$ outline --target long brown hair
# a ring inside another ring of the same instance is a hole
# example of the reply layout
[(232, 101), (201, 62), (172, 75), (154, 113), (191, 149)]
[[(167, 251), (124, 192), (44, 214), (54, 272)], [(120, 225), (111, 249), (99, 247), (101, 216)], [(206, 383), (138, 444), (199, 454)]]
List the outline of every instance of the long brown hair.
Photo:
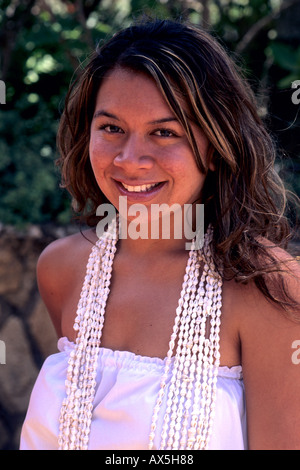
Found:
[[(214, 225), (214, 254), (216, 266), (223, 266), (226, 278), (242, 282), (253, 280), (267, 298), (287, 309), (296, 306), (285, 290), (283, 278), (279, 273), (283, 268), (265, 242), (284, 247), (290, 235), (289, 224), (284, 214), (286, 207), (286, 191), (274, 168), (276, 149), (271, 138), (258, 114), (255, 98), (250, 88), (227, 53), (211, 35), (191, 25), (168, 20), (141, 21), (117, 33), (105, 44), (97, 49), (78, 80), (72, 86), (67, 96), (65, 109), (61, 119), (58, 135), (59, 159), (62, 175), (62, 184), (72, 195), (75, 209), (88, 225), (96, 225), (95, 215), (97, 206), (106, 201), (96, 182), (89, 159), (88, 148), (91, 122), (93, 117), (96, 96), (102, 81), (109, 71), (118, 66), (146, 73), (154, 79), (170, 107), (184, 128), (192, 146), (199, 169), (205, 171), (204, 164), (191, 128), (191, 123), (198, 124), (210, 142), (210, 151), (213, 155), (216, 171), (208, 172), (204, 191), (205, 219)], [(270, 285), (267, 274), (277, 272)], [(182, 97), (185, 103), (185, 111), (182, 106)]]

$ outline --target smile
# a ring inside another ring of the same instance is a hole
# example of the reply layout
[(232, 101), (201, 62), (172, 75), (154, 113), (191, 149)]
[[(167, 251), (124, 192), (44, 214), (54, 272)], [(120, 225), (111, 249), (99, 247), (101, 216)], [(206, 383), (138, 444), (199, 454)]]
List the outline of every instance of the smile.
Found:
[(133, 186), (122, 183), (121, 183), (122, 185), (127, 191), (132, 192), (146, 192), (150, 191), (154, 188), (160, 184), (160, 183), (149, 184), (139, 185)]
[(157, 182), (141, 184), (128, 184), (119, 180), (114, 180), (120, 194), (127, 197), (128, 201), (135, 202), (146, 202), (151, 200), (157, 196), (163, 189), (167, 183), (166, 181)]

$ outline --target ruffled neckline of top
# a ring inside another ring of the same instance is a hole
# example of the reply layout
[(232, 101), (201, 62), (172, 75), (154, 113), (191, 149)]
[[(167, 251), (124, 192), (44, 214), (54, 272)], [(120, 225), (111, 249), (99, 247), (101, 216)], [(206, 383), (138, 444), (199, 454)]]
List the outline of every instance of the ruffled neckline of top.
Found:
[[(141, 366), (145, 367), (149, 367), (152, 369), (157, 369), (161, 373), (167, 359), (163, 359), (156, 357), (151, 357), (139, 355), (129, 351), (115, 350), (103, 347), (101, 346), (99, 356), (103, 360), (113, 361), (114, 364), (125, 366), (129, 365), (134, 368)], [(242, 366), (240, 365), (230, 367), (226, 366), (220, 366), (218, 372), (218, 377), (242, 380)], [(58, 339), (57, 347), (60, 352), (64, 352), (68, 354), (74, 349), (75, 343), (71, 341), (66, 337), (62, 337)]]

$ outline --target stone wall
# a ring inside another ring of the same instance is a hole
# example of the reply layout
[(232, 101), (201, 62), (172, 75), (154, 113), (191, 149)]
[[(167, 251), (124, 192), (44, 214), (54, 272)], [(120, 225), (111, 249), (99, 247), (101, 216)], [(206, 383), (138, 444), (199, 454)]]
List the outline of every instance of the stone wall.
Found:
[(27, 408), (31, 391), (39, 370), (46, 357), (56, 351), (57, 338), (54, 329), (39, 295), (36, 282), (36, 265), (39, 255), (45, 246), (55, 239), (68, 233), (64, 230), (56, 229), (47, 230), (47, 234), (38, 227), (32, 227), (23, 233), (4, 227), (0, 231), (0, 358), (0, 450), (11, 450), (18, 449), (20, 432)]

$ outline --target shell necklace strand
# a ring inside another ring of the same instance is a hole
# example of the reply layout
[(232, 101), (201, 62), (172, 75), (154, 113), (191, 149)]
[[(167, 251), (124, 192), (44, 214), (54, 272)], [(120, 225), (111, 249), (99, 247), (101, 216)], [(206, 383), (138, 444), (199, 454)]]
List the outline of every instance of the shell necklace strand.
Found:
[[(214, 418), (217, 374), (220, 361), (219, 346), (219, 338), (222, 297), (222, 277), (216, 270), (213, 263), (210, 248), (213, 230), (209, 227), (205, 235), (203, 247), (199, 251), (192, 245), (189, 255), (176, 314), (168, 352), (149, 431), (149, 449), (153, 449), (159, 415), (164, 401), (166, 407), (162, 423), (160, 449), (207, 449)], [(74, 325), (77, 336), (75, 347), (70, 354), (65, 385), (66, 389), (66, 397), (62, 404), (60, 417), (59, 450), (84, 450), (88, 448), (96, 383), (96, 376), (106, 304), (109, 293), (113, 262), (116, 249), (118, 226), (116, 218), (93, 248), (89, 258)], [(204, 267), (200, 276), (200, 264), (202, 260)], [(174, 357), (175, 341), (177, 341), (177, 349)]]

